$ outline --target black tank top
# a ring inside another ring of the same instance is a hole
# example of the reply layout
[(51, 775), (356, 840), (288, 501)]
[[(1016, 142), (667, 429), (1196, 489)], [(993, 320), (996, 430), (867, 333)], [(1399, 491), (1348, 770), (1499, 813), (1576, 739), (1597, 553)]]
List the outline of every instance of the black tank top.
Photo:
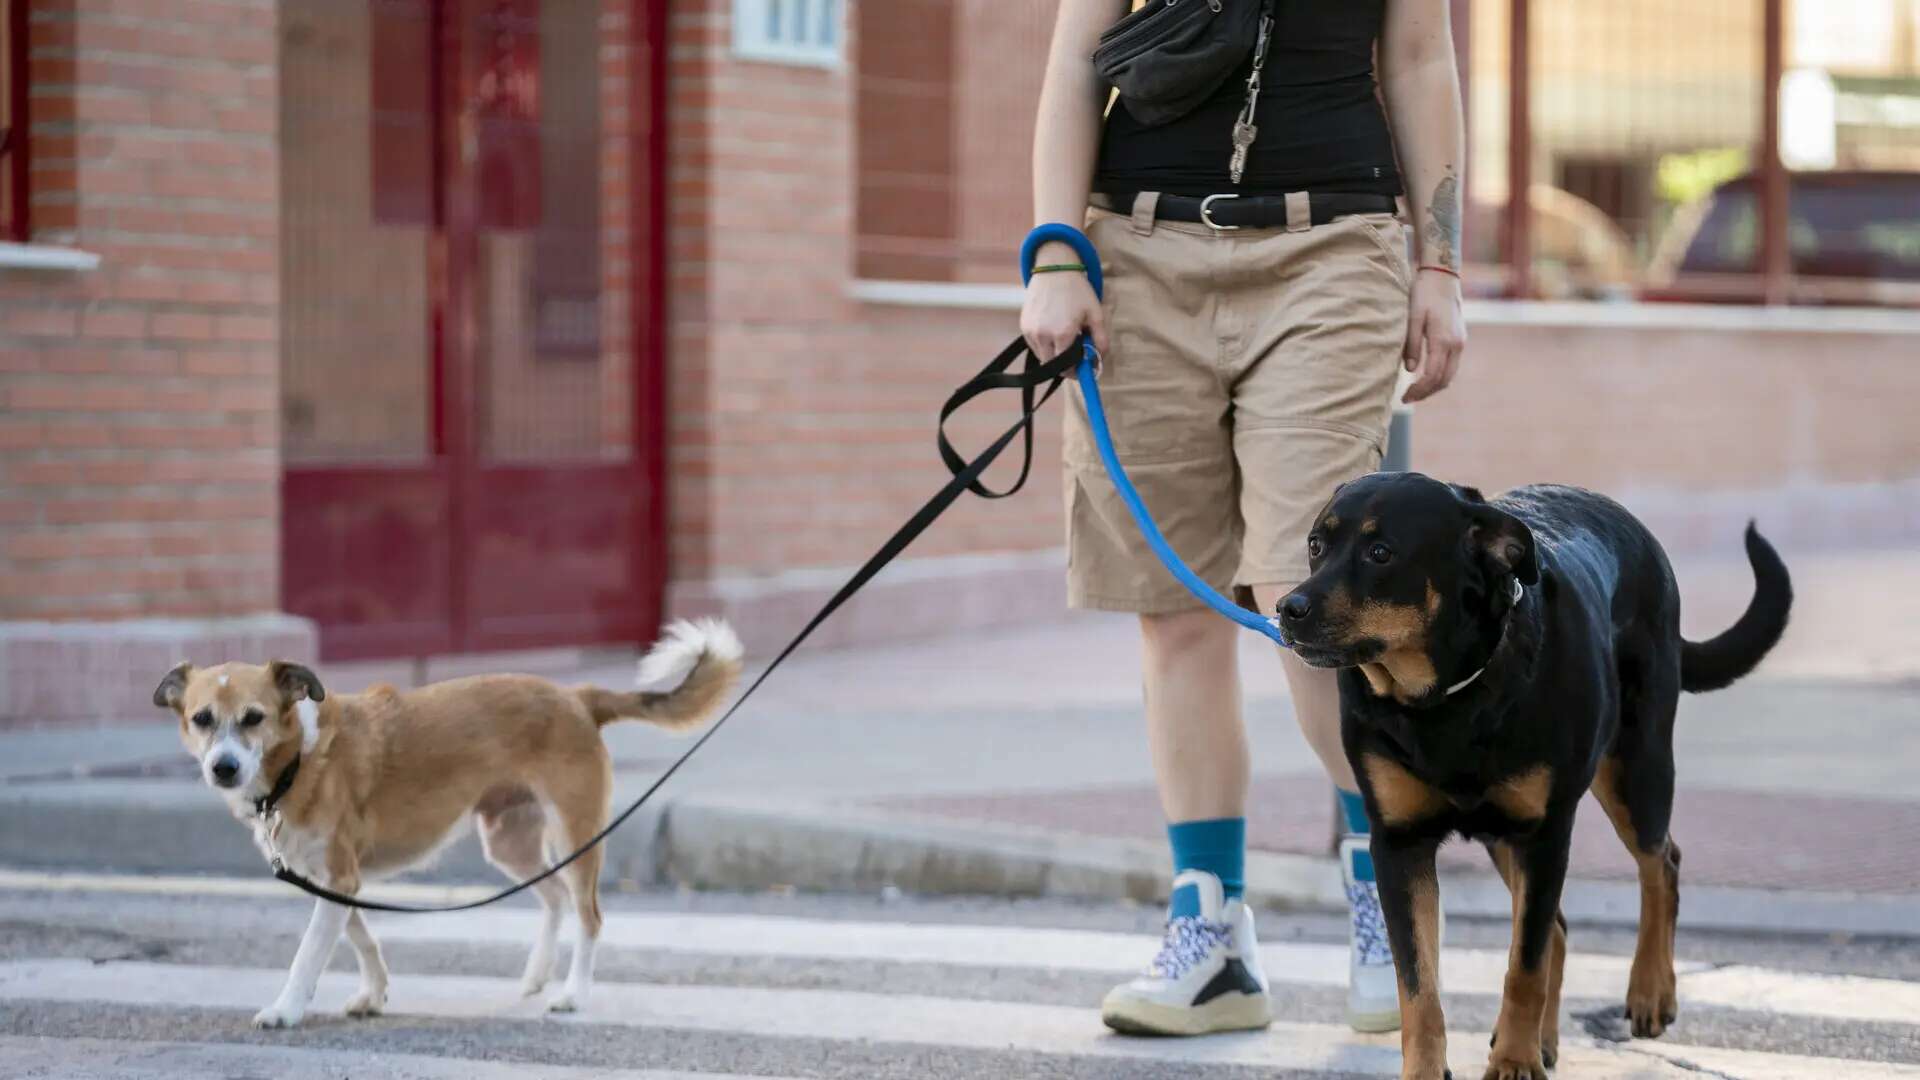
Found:
[(1256, 119), (1258, 133), (1239, 186), (1230, 181), (1231, 130), (1244, 103), (1251, 58), (1206, 102), (1184, 117), (1159, 127), (1144, 128), (1116, 101), (1105, 124), (1093, 189), (1104, 192), (1157, 191), (1188, 196), (1218, 193), (1273, 194), (1304, 190), (1401, 194), (1390, 130), (1375, 90), (1373, 55), (1383, 20), (1385, 0), (1278, 0)]

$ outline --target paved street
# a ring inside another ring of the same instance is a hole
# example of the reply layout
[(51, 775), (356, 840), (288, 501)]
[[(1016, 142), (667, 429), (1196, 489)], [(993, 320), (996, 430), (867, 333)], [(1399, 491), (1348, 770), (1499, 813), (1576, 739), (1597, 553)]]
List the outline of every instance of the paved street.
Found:
[[(352, 961), (343, 947), (304, 1027), (292, 1032), (256, 1032), (247, 1018), (276, 991), (306, 911), (271, 882), (212, 879), (69, 881), (13, 871), (0, 876), (0, 1076), (116, 1080), (273, 1076), (276, 1080), (539, 1077), (1080, 1078), (1314, 1078), (1397, 1076), (1397, 1041), (1351, 1035), (1340, 1021), (1345, 952), (1337, 917), (1265, 914), (1260, 922), (1280, 1020), (1269, 1032), (1190, 1041), (1126, 1039), (1103, 1032), (1095, 1008), (1107, 985), (1150, 957), (1157, 911), (1138, 905), (667, 893), (610, 896), (596, 997), (582, 1015), (557, 1020), (517, 996), (517, 974), (535, 917), (525, 906), (446, 916), (375, 916), (395, 976), (388, 1016), (351, 1022), (337, 1014), (353, 987)], [(1575, 926), (1560, 1078), (1920, 1079), (1920, 956), (1907, 944), (1833, 938), (1751, 937), (1690, 933), (1682, 916), (1679, 1024), (1659, 1042), (1622, 1042), (1617, 1017), (1631, 935)], [(1503, 925), (1454, 918), (1443, 964), (1455, 1075), (1479, 1076), (1505, 957)]]

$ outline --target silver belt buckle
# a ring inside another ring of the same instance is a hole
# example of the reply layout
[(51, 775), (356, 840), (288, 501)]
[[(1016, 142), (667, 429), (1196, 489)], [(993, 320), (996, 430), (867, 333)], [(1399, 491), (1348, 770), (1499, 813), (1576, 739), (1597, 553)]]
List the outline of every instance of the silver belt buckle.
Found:
[(1239, 194), (1227, 193), (1220, 193), (1210, 195), (1202, 199), (1200, 207), (1200, 215), (1202, 223), (1216, 231), (1238, 231), (1242, 226), (1218, 224), (1212, 218), (1212, 204), (1218, 200), (1239, 198)]

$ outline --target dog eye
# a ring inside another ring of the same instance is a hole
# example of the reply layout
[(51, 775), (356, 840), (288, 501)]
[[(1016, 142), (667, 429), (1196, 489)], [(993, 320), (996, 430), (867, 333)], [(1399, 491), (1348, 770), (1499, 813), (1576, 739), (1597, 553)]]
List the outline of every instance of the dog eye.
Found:
[(1310, 559), (1317, 559), (1321, 557), (1324, 552), (1324, 545), (1321, 539), (1318, 535), (1310, 535), (1307, 541), (1307, 551)]
[(192, 716), (191, 721), (196, 727), (203, 728), (211, 728), (215, 722), (210, 709), (204, 709), (197, 712)]
[(264, 718), (264, 714), (258, 709), (249, 709), (242, 717), (239, 724), (244, 727), (251, 727), (256, 726), (262, 722)]
[(1376, 564), (1384, 564), (1390, 561), (1393, 553), (1385, 544), (1375, 543), (1368, 549), (1367, 556), (1370, 561)]

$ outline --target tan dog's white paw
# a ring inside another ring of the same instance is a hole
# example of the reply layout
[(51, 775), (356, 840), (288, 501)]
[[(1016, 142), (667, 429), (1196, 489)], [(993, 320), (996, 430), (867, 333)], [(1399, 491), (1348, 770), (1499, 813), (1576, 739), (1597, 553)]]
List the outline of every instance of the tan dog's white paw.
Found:
[(365, 989), (347, 1003), (344, 1013), (347, 1017), (358, 1019), (378, 1016), (383, 1013), (387, 1000), (387, 990), (383, 987), (378, 989)]
[(554, 1013), (573, 1013), (578, 1011), (579, 1006), (573, 993), (563, 990), (550, 997), (547, 1004), (547, 1011)]
[(264, 1029), (282, 1029), (296, 1027), (303, 1018), (305, 1010), (277, 1003), (258, 1012), (253, 1019), (253, 1026)]

